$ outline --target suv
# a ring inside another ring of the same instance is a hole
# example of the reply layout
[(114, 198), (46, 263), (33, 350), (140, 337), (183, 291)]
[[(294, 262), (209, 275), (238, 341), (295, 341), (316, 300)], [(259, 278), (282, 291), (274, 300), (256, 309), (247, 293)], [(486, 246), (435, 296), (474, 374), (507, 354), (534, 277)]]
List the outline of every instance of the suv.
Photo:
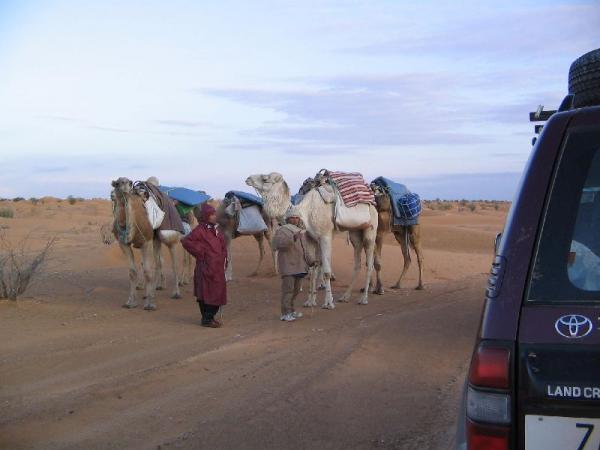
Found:
[(582, 56), (572, 64), (569, 75), (569, 93), (556, 113), (552, 115), (536, 141), (502, 235), (497, 241), (495, 258), (491, 270), (481, 322), (466, 382), (458, 424), (457, 445), (458, 449), (595, 450), (600, 449), (600, 105), (600, 48)]

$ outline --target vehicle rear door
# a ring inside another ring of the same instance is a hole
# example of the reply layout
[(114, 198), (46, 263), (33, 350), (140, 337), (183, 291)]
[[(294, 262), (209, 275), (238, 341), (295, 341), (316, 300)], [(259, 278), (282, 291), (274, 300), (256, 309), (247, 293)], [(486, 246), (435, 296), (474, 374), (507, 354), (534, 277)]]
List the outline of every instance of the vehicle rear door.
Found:
[(574, 121), (567, 131), (555, 168), (537, 240), (520, 318), (517, 351), (517, 415), (518, 445), (520, 449), (569, 450), (598, 450), (600, 446), (600, 121)]

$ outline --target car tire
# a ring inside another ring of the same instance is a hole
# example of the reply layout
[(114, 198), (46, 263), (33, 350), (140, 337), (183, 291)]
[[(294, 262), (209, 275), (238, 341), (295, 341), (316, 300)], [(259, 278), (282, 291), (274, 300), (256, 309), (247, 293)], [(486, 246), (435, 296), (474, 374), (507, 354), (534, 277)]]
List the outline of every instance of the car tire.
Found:
[(596, 49), (581, 56), (572, 63), (569, 73), (569, 93), (574, 95), (573, 103), (573, 107), (577, 108), (596, 105), (600, 105), (600, 49)]

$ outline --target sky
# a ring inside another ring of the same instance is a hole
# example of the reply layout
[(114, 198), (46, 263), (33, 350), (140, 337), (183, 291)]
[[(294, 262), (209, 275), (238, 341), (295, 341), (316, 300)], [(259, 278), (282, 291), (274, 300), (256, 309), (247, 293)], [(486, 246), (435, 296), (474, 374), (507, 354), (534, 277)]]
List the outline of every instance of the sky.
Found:
[(533, 127), (527, 115), (541, 104), (555, 109), (566, 93), (568, 69), (573, 59), (600, 45), (600, 1), (395, 1), (387, 0), (223, 1), (57, 1), (0, 0), (0, 198), (54, 196), (109, 197), (111, 180), (124, 176), (135, 180), (157, 175), (162, 184), (204, 190), (216, 198), (233, 189), (250, 190), (243, 182), (249, 174), (281, 172), (295, 191), (304, 179), (323, 169), (361, 172), (368, 181), (381, 175), (406, 184), (424, 198), (511, 199), (531, 149)]

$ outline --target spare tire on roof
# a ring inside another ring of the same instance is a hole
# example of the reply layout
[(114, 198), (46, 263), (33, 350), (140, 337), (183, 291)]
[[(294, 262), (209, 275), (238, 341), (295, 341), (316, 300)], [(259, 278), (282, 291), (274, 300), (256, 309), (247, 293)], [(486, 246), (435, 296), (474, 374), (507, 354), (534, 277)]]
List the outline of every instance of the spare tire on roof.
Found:
[(569, 93), (574, 95), (573, 104), (575, 108), (596, 105), (600, 105), (600, 49), (596, 49), (581, 56), (572, 63), (569, 73)]

